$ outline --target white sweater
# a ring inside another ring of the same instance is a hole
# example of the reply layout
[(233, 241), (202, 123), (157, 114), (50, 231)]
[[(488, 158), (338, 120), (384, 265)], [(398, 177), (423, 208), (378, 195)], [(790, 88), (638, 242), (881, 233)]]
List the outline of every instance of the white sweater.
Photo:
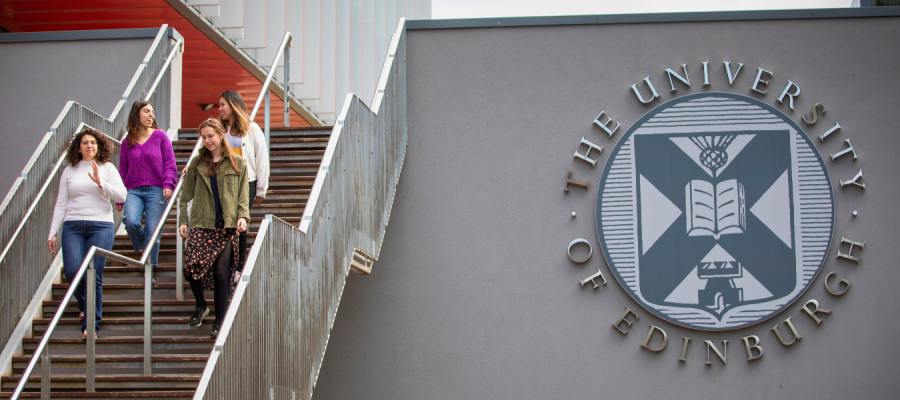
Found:
[(113, 217), (113, 208), (110, 200), (120, 203), (124, 203), (127, 191), (116, 168), (112, 163), (98, 164), (98, 170), (102, 188), (97, 185), (88, 175), (92, 172), (92, 162), (86, 161), (81, 161), (75, 166), (67, 166), (64, 170), (60, 179), (59, 191), (50, 229), (48, 240), (55, 236), (63, 221), (76, 221), (80, 220), (114, 222)]
[[(257, 181), (257, 189), (256, 196), (265, 197), (268, 184), (270, 171), (269, 160), (269, 155), (264, 134), (257, 123), (251, 121), (247, 134), (242, 137), (242, 157), (247, 161), (248, 173), (248, 182)], [(228, 133), (230, 136), (230, 128)]]

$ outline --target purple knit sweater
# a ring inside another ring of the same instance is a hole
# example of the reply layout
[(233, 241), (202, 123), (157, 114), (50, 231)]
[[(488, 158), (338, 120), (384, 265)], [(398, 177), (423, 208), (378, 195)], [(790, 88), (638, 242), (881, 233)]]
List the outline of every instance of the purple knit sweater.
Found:
[(157, 129), (144, 144), (135, 143), (130, 147), (126, 138), (121, 145), (119, 171), (126, 189), (130, 190), (142, 186), (155, 186), (167, 189), (175, 189), (177, 175), (174, 151), (170, 140), (165, 132)]

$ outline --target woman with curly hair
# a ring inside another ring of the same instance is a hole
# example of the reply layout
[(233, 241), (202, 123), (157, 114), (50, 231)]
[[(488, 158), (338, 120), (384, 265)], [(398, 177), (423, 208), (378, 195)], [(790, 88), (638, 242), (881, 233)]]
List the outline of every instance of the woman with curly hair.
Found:
[[(210, 312), (203, 294), (204, 288), (214, 290), (216, 317), (209, 336), (217, 337), (227, 309), (236, 270), (238, 239), (238, 233), (246, 231), (249, 223), (249, 190), (248, 173), (244, 159), (231, 152), (223, 126), (217, 119), (208, 119), (200, 125), (199, 136), (203, 146), (196, 157), (190, 161), (185, 176), (180, 208), (179, 233), (182, 237), (188, 239), (184, 253), (184, 276), (189, 283), (196, 302), (196, 309), (188, 321), (191, 326), (201, 326), (203, 318)], [(187, 203), (193, 200), (193, 203), (188, 220)]]
[[(67, 280), (71, 283), (89, 250), (93, 246), (108, 250), (112, 248), (114, 240), (113, 209), (110, 200), (121, 203), (126, 201), (127, 191), (115, 166), (109, 162), (113, 152), (112, 144), (104, 134), (94, 129), (86, 127), (73, 138), (68, 146), (66, 157), (68, 164), (60, 178), (59, 191), (48, 238), (48, 249), (55, 254), (58, 249), (57, 232), (62, 224), (61, 245), (63, 252), (63, 269)], [(95, 333), (99, 328), (102, 317), (102, 280), (106, 257), (94, 256), (93, 264), (96, 275)], [(74, 293), (80, 312), (85, 313), (85, 283), (82, 279)], [(86, 317), (82, 321), (82, 334), (86, 337)]]
[[(153, 105), (148, 101), (136, 101), (131, 108), (127, 125), (127, 137), (123, 142), (120, 154), (119, 172), (128, 191), (128, 200), (123, 204), (117, 204), (117, 210), (123, 211), (123, 221), (134, 250), (138, 251), (145, 249), (164, 212), (166, 203), (170, 198), (176, 185), (177, 175), (174, 152), (171, 141), (167, 134), (157, 127)], [(151, 248), (150, 263), (153, 268), (158, 265), (159, 236)], [(141, 223), (142, 217), (145, 221), (145, 227)]]

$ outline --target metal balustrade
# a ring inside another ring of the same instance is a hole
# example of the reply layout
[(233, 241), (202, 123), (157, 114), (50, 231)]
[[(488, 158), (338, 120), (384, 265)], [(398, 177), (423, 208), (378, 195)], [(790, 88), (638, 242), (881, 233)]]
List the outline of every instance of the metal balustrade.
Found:
[[(113, 137), (120, 137), (124, 133), (131, 104), (138, 99), (149, 99), (159, 106), (156, 116), (161, 126), (169, 126), (169, 112), (168, 108), (170, 73), (168, 68), (175, 52), (183, 48), (183, 40), (172, 28), (162, 25), (151, 46), (111, 115), (107, 118), (73, 101), (68, 102), (42, 140), (20, 176), (15, 182), (0, 206), (0, 243), (4, 247), (0, 257), (0, 301), (4, 306), (0, 311), (0, 342), (5, 347), (10, 345), (9, 340), (33, 295), (41, 283), (55, 255), (45, 251), (34, 251), (46, 247), (46, 230), (49, 225), (55, 203), (59, 174), (58, 163), (66, 143), (82, 124), (91, 126)], [(113, 157), (113, 163), (118, 164), (118, 154)], [(116, 215), (116, 226), (122, 217)], [(175, 39), (176, 43), (170, 43), (169, 38)]]
[[(169, 67), (177, 52), (183, 50), (183, 39), (163, 25), (109, 120), (72, 101), (68, 102), (49, 133), (44, 138), (23, 172), (23, 177), (28, 173), (45, 176), (39, 188), (33, 192), (22, 177), (16, 181), (0, 210), (5, 224), (14, 218), (4, 218), (30, 196), (32, 200), (28, 208), (21, 211), (22, 217), (9, 236), (0, 257), (0, 293), (14, 304), (21, 303), (21, 309), (25, 308), (46, 273), (44, 269), (31, 267), (49, 265), (54, 256), (48, 252), (32, 250), (46, 246), (46, 227), (50, 225), (56, 198), (55, 193), (59, 185), (60, 171), (65, 161), (65, 143), (86, 125), (113, 136), (124, 135), (130, 104), (139, 99), (154, 101), (158, 105), (169, 105)], [(49, 398), (49, 357), (40, 347), (34, 354), (12, 398), (18, 398), (39, 356), (47, 360), (42, 366), (42, 391), (46, 390)], [(53, 321), (45, 332), (40, 346), (45, 346), (84, 272), (80, 271), (71, 284), (70, 288)], [(145, 307), (145, 374), (149, 375), (150, 301)], [(94, 388), (92, 369), (94, 356), (93, 326), (91, 322), (88, 345), (88, 391)], [(12, 320), (9, 329), (3, 329), (0, 334), (8, 347), (11, 332), (19, 322), (21, 313), (14, 318), (10, 315), (2, 316)], [(145, 251), (140, 262), (117, 255), (108, 257), (130, 264), (145, 265), (150, 253)], [(156, 115), (158, 124), (168, 126), (168, 107), (163, 106)], [(112, 158), (114, 164), (118, 164), (120, 141), (110, 137), (116, 148)], [(146, 268), (147, 281), (145, 298), (149, 300), (151, 272)], [(174, 44), (160, 45), (169, 34), (177, 38)], [(88, 304), (94, 304), (93, 286), (88, 287)], [(121, 214), (114, 214), (114, 225), (117, 230), (121, 223)], [(43, 167), (52, 157), (56, 158), (52, 166), (43, 171)], [(85, 269), (94, 254), (93, 249), (81, 268)], [(160, 235), (161, 224), (154, 233), (153, 239)], [(24, 268), (8, 268), (7, 265), (28, 266)], [(106, 257), (108, 250), (95, 249)], [(94, 313), (86, 313), (86, 317), (93, 321)], [(1, 312), (11, 313), (11, 307)], [(92, 268), (87, 274), (93, 278)], [(174, 199), (166, 207), (172, 207)]]
[(310, 399), (321, 366), (330, 332), (348, 273), (352, 269), (366, 274), (380, 252), (407, 146), (405, 19), (401, 20), (391, 42), (371, 110), (354, 95), (349, 94), (331, 136), (299, 229), (269, 214), (262, 223), (194, 397), (198, 400), (228, 398), (257, 399), (288, 398)]

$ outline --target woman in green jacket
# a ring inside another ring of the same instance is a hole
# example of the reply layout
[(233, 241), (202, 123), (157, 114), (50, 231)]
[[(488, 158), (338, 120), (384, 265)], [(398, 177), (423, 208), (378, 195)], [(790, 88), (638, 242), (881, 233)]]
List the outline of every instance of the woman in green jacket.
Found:
[[(216, 315), (210, 336), (217, 337), (226, 312), (238, 261), (238, 233), (247, 231), (249, 220), (249, 193), (247, 169), (244, 159), (231, 152), (225, 137), (225, 129), (219, 120), (209, 119), (200, 125), (199, 136), (203, 146), (189, 164), (186, 173), (180, 207), (179, 234), (187, 239), (183, 275), (189, 283), (197, 304), (189, 324), (196, 327), (201, 325), (203, 319), (209, 312), (203, 293), (204, 288), (214, 290)], [(187, 218), (186, 204), (193, 199), (189, 222)]]

